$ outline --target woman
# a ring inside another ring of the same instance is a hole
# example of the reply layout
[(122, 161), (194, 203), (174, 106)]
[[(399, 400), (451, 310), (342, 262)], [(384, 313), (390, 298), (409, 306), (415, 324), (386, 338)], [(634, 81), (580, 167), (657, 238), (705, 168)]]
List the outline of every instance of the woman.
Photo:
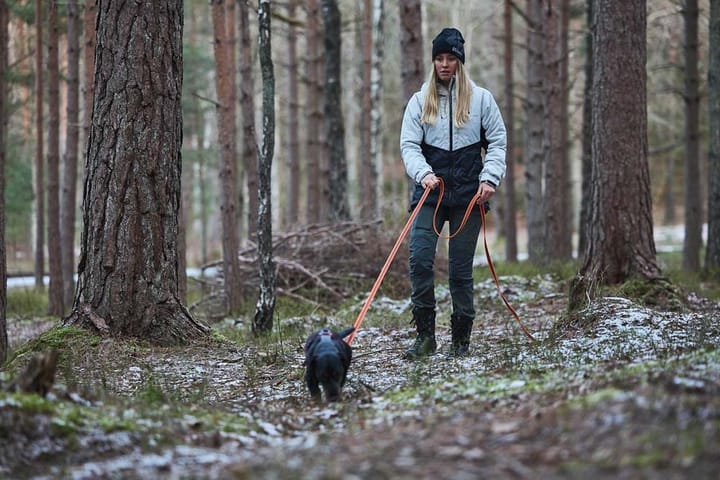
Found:
[[(405, 358), (416, 359), (436, 352), (435, 327), (434, 262), (438, 238), (433, 227), (433, 218), (441, 177), (445, 188), (437, 218), (438, 232), (447, 221), (451, 232), (455, 232), (459, 227), (468, 204), (478, 192), (477, 202), (482, 205), (492, 197), (505, 174), (506, 131), (500, 111), (491, 93), (472, 82), (465, 69), (464, 38), (456, 28), (444, 28), (432, 42), (433, 67), (428, 80), (410, 99), (404, 113), (400, 140), (401, 152), (407, 173), (416, 182), (411, 204), (413, 210), (426, 189), (432, 189), (412, 226), (410, 244), (410, 276), (412, 288), (413, 320), (418, 334), (414, 343), (405, 353)], [(451, 355), (468, 354), (472, 326), (475, 315), (473, 292), (473, 260), (481, 225), (480, 211), (476, 207), (460, 233), (449, 241), (449, 285), (452, 301), (451, 327), (452, 331)], [(482, 149), (486, 151), (483, 163)]]

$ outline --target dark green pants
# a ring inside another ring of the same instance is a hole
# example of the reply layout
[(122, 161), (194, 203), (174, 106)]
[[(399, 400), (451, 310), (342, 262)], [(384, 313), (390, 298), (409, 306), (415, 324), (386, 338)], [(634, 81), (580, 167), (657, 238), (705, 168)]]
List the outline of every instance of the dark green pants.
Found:
[[(423, 205), (411, 228), (410, 247), (410, 276), (412, 288), (411, 300), (415, 308), (435, 308), (434, 279), (434, 266), (438, 238), (433, 229), (432, 223), (435, 205)], [(452, 299), (453, 313), (473, 319), (475, 315), (473, 292), (473, 262), (481, 225), (481, 216), (478, 208), (474, 209), (462, 231), (455, 237), (449, 240), (449, 286)], [(465, 207), (447, 208), (441, 207), (436, 218), (437, 230), (440, 232), (445, 222), (449, 223), (450, 233), (454, 233), (459, 228), (465, 211)]]

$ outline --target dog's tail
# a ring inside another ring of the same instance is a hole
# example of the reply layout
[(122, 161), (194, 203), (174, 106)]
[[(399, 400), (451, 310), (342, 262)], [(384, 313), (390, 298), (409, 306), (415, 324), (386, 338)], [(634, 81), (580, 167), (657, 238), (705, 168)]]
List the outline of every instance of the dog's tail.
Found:
[(353, 326), (354, 327), (349, 327), (343, 330), (336, 334), (338, 338), (344, 339), (346, 337), (355, 331), (355, 327)]

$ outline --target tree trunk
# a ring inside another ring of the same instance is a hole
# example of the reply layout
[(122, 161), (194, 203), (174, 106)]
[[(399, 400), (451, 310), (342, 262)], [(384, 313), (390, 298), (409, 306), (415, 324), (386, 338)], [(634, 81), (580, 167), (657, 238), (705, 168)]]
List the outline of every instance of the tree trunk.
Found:
[(258, 187), (257, 140), (255, 122), (255, 85), (252, 67), (253, 63), (252, 56), (252, 44), (250, 36), (249, 11), (250, 7), (248, 3), (242, 2), (240, 6), (240, 41), (241, 45), (240, 68), (240, 101), (242, 113), (243, 143), (242, 155), (246, 181), (248, 200), (248, 237), (253, 238), (258, 227), (258, 199), (257, 195)]
[(656, 279), (662, 275), (657, 264), (654, 240), (647, 149), (646, 84), (646, 2), (642, 0), (608, 0), (600, 4), (595, 4), (594, 22), (593, 129), (592, 154), (593, 209), (590, 221), (589, 242), (581, 272), (586, 284), (605, 285), (621, 283), (631, 278)]
[(708, 101), (709, 135), (710, 136), (708, 162), (708, 207), (707, 211), (708, 219), (707, 247), (705, 259), (705, 268), (716, 280), (720, 280), (720, 0), (710, 0), (709, 33), (708, 90)]
[[(287, 26), (288, 83), (287, 90), (288, 97), (287, 126), (286, 164), (288, 173), (287, 192), (287, 205), (285, 225), (291, 227), (300, 225), (300, 200), (299, 125), (299, 97), (298, 86), (299, 82), (297, 52), (297, 44), (298, 38), (296, 25), (290, 21)], [(287, 4), (287, 14), (289, 18), (294, 19), (296, 14), (297, 0), (289, 0)]]
[(507, 138), (506, 157), (506, 176), (503, 187), (505, 204), (503, 221), (506, 238), (506, 261), (511, 262), (516, 262), (518, 253), (517, 238), (515, 190), (514, 155), (514, 83), (513, 60), (513, 42), (512, 9), (511, 0), (504, 0), (504, 42), (505, 110), (503, 115), (506, 125)]
[(567, 146), (563, 142), (567, 137), (563, 132), (563, 117), (566, 116), (567, 106), (563, 103), (565, 87), (561, 70), (564, 65), (562, 42), (562, 17), (560, 7), (549, 2), (543, 8), (543, 85), (544, 99), (543, 103), (544, 117), (544, 154), (543, 163), (545, 167), (543, 203), (544, 229), (544, 251), (543, 262), (566, 261), (572, 257), (571, 235), (569, 231), (570, 221), (570, 213), (568, 196), (569, 176), (569, 168), (566, 151)]
[(373, 51), (373, 17), (372, 0), (363, 0), (361, 4), (362, 16), (360, 33), (361, 53), (361, 66), (360, 99), (361, 103), (359, 125), (359, 141), (358, 163), (359, 188), (363, 193), (359, 200), (359, 217), (363, 220), (369, 220), (373, 218), (376, 201), (375, 188), (377, 175), (371, 155), (371, 118), (372, 114), (371, 83)]
[(259, 159), (259, 178), (258, 201), (259, 205), (258, 226), (258, 250), (260, 274), (260, 290), (253, 321), (253, 333), (258, 334), (266, 334), (272, 330), (274, 309), (276, 300), (275, 289), (275, 268), (272, 249), (272, 224), (271, 179), (275, 129), (274, 102), (275, 98), (274, 91), (274, 73), (271, 52), (271, 31), (270, 0), (260, 0), (259, 19), (259, 53), (263, 83), (263, 141)]
[(307, 0), (306, 4), (307, 32), (306, 42), (307, 56), (307, 99), (306, 103), (307, 119), (307, 145), (306, 150), (307, 168), (307, 223), (318, 223), (324, 216), (327, 206), (324, 200), (327, 187), (327, 180), (324, 175), (327, 155), (323, 125), (323, 113), (322, 109), (323, 87), (321, 80), (323, 55), (321, 41), (321, 35), (319, 19), (321, 14), (318, 0)]
[(699, 127), (699, 104), (700, 100), (699, 87), (698, 58), (698, 20), (699, 14), (697, 0), (686, 0), (682, 11), (684, 20), (685, 38), (684, 50), (685, 54), (684, 70), (685, 74), (685, 144), (686, 156), (684, 164), (685, 168), (685, 230), (682, 267), (685, 271), (697, 272), (700, 268), (700, 251), (702, 247), (702, 214), (700, 176)]
[(324, 23), (325, 61), (325, 104), (324, 108), (328, 147), (328, 167), (329, 175), (328, 194), (329, 208), (327, 219), (332, 222), (350, 220), (350, 215), (347, 196), (347, 160), (345, 156), (344, 123), (342, 112), (341, 63), (342, 52), (341, 43), (341, 16), (338, 7), (337, 0), (322, 0), (322, 7)]
[(367, 186), (373, 192), (372, 211), (372, 218), (380, 218), (381, 190), (381, 174), (383, 161), (382, 154), (382, 132), (381, 128), (382, 112), (382, 77), (384, 57), (383, 45), (384, 41), (384, 0), (373, 0), (373, 8), (372, 29), (375, 33), (373, 40), (373, 52), (371, 66), (370, 101), (372, 106), (370, 120), (370, 152), (368, 160), (372, 166), (371, 173), (373, 177)]
[(92, 112), (94, 93), (95, 53), (96, 18), (97, 14), (96, 7), (96, 0), (86, 0), (84, 8), (84, 50), (83, 60), (84, 66), (84, 83), (83, 96), (84, 116), (83, 125), (84, 131), (82, 148), (85, 155), (87, 155), (86, 142), (89, 137), (92, 117)]
[(72, 304), (74, 293), (75, 253), (74, 245), (75, 233), (78, 163), (79, 121), (79, 81), (80, 47), (79, 41), (80, 27), (79, 9), (76, 0), (68, 0), (67, 7), (68, 14), (67, 33), (68, 66), (67, 81), (67, 122), (66, 145), (63, 167), (60, 232), (61, 236), (63, 284), (63, 304), (68, 309)]
[(544, 243), (543, 192), (542, 184), (543, 176), (543, 141), (544, 131), (542, 79), (543, 58), (542, 41), (542, 0), (527, 0), (528, 29), (527, 36), (527, 88), (525, 142), (526, 215), (527, 219), (528, 249), (529, 260), (534, 263), (541, 263), (544, 258)]
[(592, 163), (592, 97), (593, 65), (592, 50), (593, 52), (592, 34), (593, 4), (594, 0), (586, 0), (586, 28), (585, 41), (586, 53), (584, 69), (585, 79), (583, 91), (584, 95), (583, 101), (582, 148), (581, 171), (581, 196), (578, 235), (578, 258), (583, 258), (588, 244), (588, 231), (590, 227), (589, 222), (592, 206), (592, 185), (591, 181)]
[(88, 147), (88, 162), (83, 201), (83, 226), (78, 286), (72, 313), (64, 323), (86, 326), (115, 335), (139, 337), (159, 345), (178, 345), (207, 334), (208, 328), (196, 322), (178, 298), (177, 255), (178, 215), (180, 192), (182, 125), (182, 35), (183, 15), (182, 2), (170, 0), (152, 2), (99, 2), (98, 39), (93, 118)]
[(60, 317), (66, 313), (63, 302), (64, 297), (60, 229), (60, 184), (59, 180), (60, 164), (59, 132), (60, 126), (59, 57), (58, 10), (57, 0), (51, 0), (49, 4), (48, 27), (48, 58), (47, 62), (48, 80), (48, 145), (47, 168), (47, 196), (48, 202), (47, 221), (48, 231), (49, 295), (48, 314)]
[(222, 219), (223, 271), (228, 310), (230, 314), (236, 314), (241, 310), (242, 294), (242, 284), (240, 280), (239, 253), (237, 170), (234, 96), (234, 89), (231, 56), (226, 31), (225, 4), (224, 0), (212, 0), (211, 5), (214, 36), (214, 50), (216, 65), (216, 86), (218, 97), (218, 140), (220, 151), (221, 215)]
[[(400, 49), (403, 53), (401, 63), (402, 112), (413, 94), (420, 89), (424, 79), (424, 73), (426, 54), (424, 49), (422, 29), (418, 27), (422, 24), (422, 9), (420, 0), (400, 0), (399, 6), (400, 28)], [(410, 202), (414, 188), (414, 180), (403, 174), (406, 179), (406, 199)]]
[(39, 289), (44, 289), (45, 258), (44, 254), (45, 244), (45, 197), (44, 148), (43, 105), (44, 101), (43, 88), (43, 74), (44, 70), (43, 61), (43, 31), (42, 33), (43, 15), (42, 0), (36, 0), (35, 7), (36, 40), (35, 63), (35, 96), (36, 116), (35, 121), (36, 133), (35, 146), (36, 150), (35, 159), (35, 177), (34, 181), (35, 197), (35, 222), (36, 220), (34, 266), (35, 286)]
[(8, 38), (9, 7), (5, 2), (0, 2), (0, 366), (6, 361), (8, 352), (8, 344), (6, 310), (7, 302), (7, 282), (5, 236), (5, 172), (7, 144), (7, 131), (8, 125), (6, 112), (8, 101), (8, 91), (6, 79), (6, 74), (8, 67), (8, 53), (9, 47)]

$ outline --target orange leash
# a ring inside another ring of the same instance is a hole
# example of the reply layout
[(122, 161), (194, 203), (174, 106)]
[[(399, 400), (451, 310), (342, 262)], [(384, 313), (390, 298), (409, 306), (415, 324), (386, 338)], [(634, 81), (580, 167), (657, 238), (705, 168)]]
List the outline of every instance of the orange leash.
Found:
[(354, 324), (355, 329), (351, 335), (346, 340), (348, 344), (351, 344), (356, 335), (363, 320), (388, 270), (390, 265), (394, 259), (400, 246), (409, 232), (413, 222), (419, 213), (420, 209), (432, 189), (427, 188), (413, 211), (385, 262), (378, 277), (375, 282), (365, 303), (362, 308)]
[[(394, 259), (400, 246), (404, 240), (428, 195), (431, 189), (427, 187), (401, 232), (374, 285), (354, 324), (355, 329), (346, 341), (351, 344), (388, 270), (390, 265)], [(487, 239), (485, 209), (479, 204), (481, 216), (484, 247), (488, 265), (499, 295), (507, 309), (511, 313), (526, 337), (533, 341), (537, 341), (520, 319), (519, 315), (506, 298), (502, 291), (489, 251)], [(433, 228), (437, 236), (444, 239), (453, 238), (463, 229), (478, 199), (479, 194), (475, 195), (467, 207), (461, 224), (455, 232), (447, 236), (441, 235), (436, 226), (436, 218), (444, 192), (444, 182), (440, 178), (440, 189), (438, 199), (433, 216)]]

